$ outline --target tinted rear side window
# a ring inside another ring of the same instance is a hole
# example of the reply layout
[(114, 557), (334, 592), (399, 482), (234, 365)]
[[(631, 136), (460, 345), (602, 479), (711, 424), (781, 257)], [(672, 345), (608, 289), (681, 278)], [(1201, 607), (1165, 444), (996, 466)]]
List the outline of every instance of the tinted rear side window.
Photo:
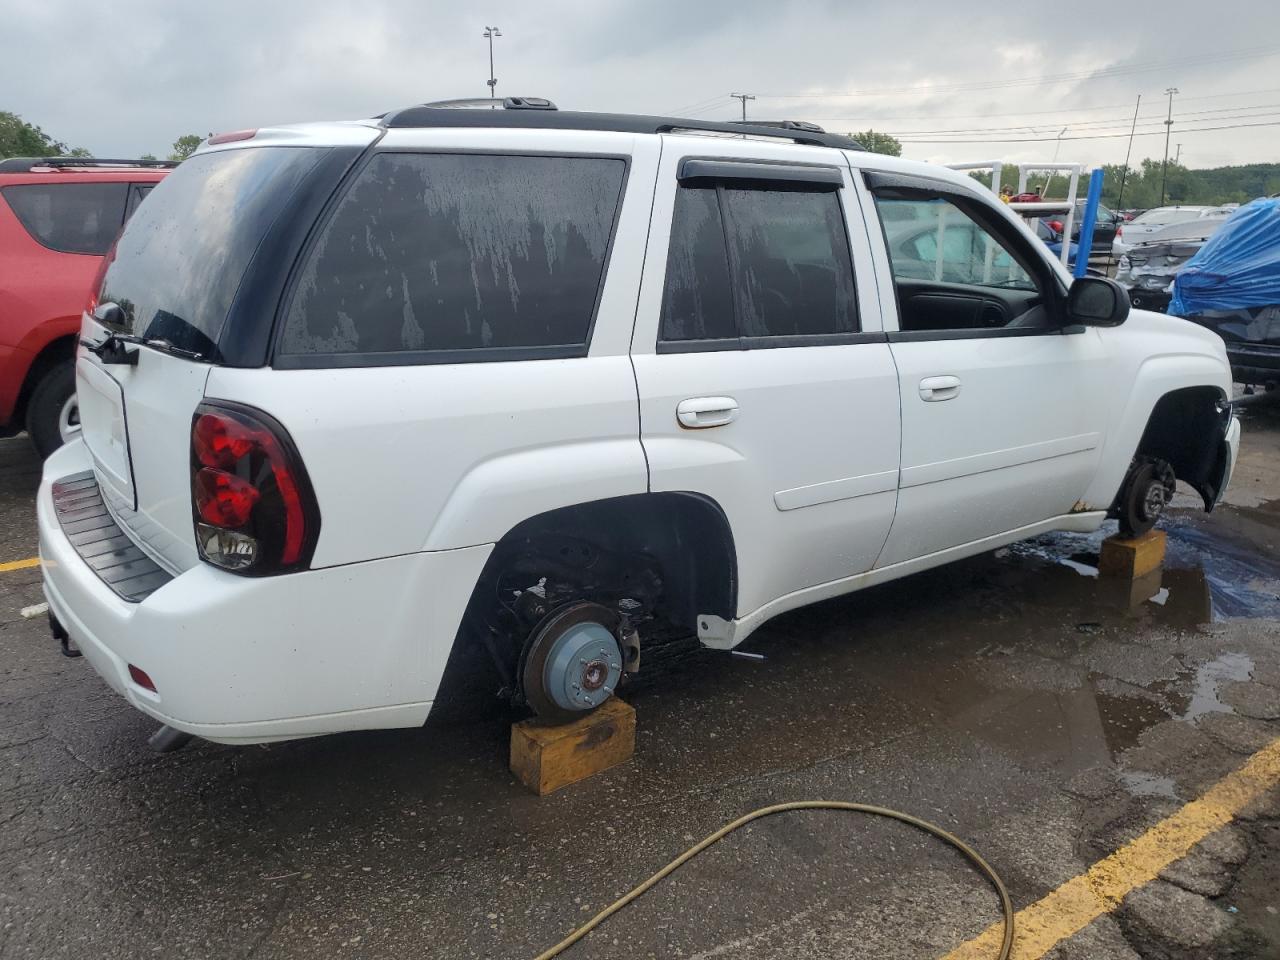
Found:
[(740, 294), (740, 323), (743, 337), (782, 337), (850, 333), (857, 331), (857, 323), (851, 255), (836, 191), (732, 189), (723, 190), (731, 264)]
[(677, 190), (662, 307), (660, 341), (677, 350), (797, 345), (796, 337), (832, 338), (855, 333), (859, 330), (852, 259), (837, 191), (798, 185), (761, 185), (683, 185)]
[(323, 148), (264, 147), (200, 154), (190, 158), (158, 184), (129, 220), (105, 277), (100, 300), (119, 304), (124, 314), (123, 332), (166, 339), (176, 346), (216, 358), (216, 344), (244, 272), (263, 237), (292, 194), (324, 152)]
[(682, 188), (677, 192), (669, 251), (662, 309), (661, 338), (666, 341), (715, 340), (737, 338), (737, 332), (723, 223), (714, 186), (699, 188)]
[(4, 197), (30, 235), (41, 244), (59, 252), (102, 256), (106, 253), (119, 232), (123, 221), (128, 183), (107, 183), (21, 184), (3, 188)]
[(573, 354), (585, 351), (625, 176), (624, 160), (600, 158), (385, 153), (373, 157), (339, 204), (304, 264), (287, 316), (280, 351), (282, 355), (365, 355), (395, 363), (482, 359), (487, 348), (517, 348)]

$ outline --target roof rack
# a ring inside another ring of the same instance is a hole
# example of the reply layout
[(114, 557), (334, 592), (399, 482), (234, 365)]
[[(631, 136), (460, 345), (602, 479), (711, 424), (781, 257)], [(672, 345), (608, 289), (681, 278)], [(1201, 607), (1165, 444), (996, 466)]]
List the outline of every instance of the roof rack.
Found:
[(487, 127), (583, 130), (654, 134), (678, 132), (718, 133), (740, 136), (779, 138), (802, 144), (862, 151), (865, 147), (851, 138), (825, 132), (817, 125), (801, 121), (774, 121), (757, 123), (721, 122), (658, 116), (561, 111), (548, 99), (531, 97), (510, 97), (500, 101), (485, 99), (442, 101), (392, 111), (379, 118), (384, 128), (459, 127), (474, 128)]
[(178, 161), (65, 157), (37, 157), (35, 158), (12, 158), (0, 160), (0, 173), (25, 173), (37, 168), (72, 168), (95, 167), (164, 169), (170, 169), (177, 166)]

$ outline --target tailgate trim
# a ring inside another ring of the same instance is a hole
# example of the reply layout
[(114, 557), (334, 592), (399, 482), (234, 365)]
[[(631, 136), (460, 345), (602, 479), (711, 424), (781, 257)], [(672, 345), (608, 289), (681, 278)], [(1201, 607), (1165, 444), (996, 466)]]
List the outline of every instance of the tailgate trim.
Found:
[(90, 470), (65, 477), (52, 483), (51, 490), (55, 514), (63, 533), (82, 560), (119, 597), (129, 602), (139, 602), (174, 578), (137, 546), (118, 525), (103, 500), (95, 474)]

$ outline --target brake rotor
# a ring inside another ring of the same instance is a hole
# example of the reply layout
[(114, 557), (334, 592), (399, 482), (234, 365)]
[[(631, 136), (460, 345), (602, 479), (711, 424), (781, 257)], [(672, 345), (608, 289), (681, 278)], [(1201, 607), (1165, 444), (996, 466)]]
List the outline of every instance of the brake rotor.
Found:
[(547, 616), (534, 631), (527, 645), (522, 672), (524, 699), (538, 716), (547, 719), (568, 719), (595, 709), (604, 703), (615, 691), (622, 675), (623, 657), (615, 635), (618, 615), (600, 604), (581, 602), (564, 606)]

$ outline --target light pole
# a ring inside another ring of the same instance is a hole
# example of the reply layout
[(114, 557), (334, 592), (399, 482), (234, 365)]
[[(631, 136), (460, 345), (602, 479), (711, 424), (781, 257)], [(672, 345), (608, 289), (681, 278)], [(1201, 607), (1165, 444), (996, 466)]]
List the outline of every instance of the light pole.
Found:
[(494, 59), (493, 44), (494, 38), (503, 36), (500, 29), (496, 27), (485, 26), (483, 37), (487, 38), (489, 42), (489, 51), (490, 77), (487, 82), (490, 92), (491, 99), (496, 99), (496, 85), (497, 81), (494, 72)]
[(1180, 91), (1174, 87), (1168, 87), (1165, 92), (1168, 97), (1168, 115), (1165, 122), (1166, 130), (1166, 140), (1162, 165), (1161, 206), (1165, 205), (1166, 192), (1167, 166), (1172, 119), (1172, 105), (1173, 97)]
[(747, 101), (756, 99), (757, 98), (753, 95), (742, 93), (730, 93), (731, 98), (735, 98), (741, 100), (742, 112), (742, 121), (745, 123), (747, 119), (746, 110)]

